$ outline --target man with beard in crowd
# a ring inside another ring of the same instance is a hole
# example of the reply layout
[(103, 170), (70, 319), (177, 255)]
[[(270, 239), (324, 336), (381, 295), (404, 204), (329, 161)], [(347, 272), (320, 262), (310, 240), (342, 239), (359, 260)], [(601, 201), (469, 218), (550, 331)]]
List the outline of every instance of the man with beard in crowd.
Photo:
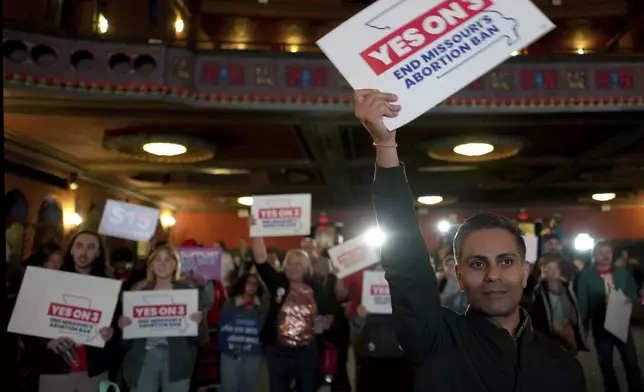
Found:
[[(114, 369), (115, 362), (118, 361), (116, 346), (115, 328), (118, 317), (114, 316), (112, 326), (103, 328), (98, 332), (106, 342), (105, 348), (76, 345), (74, 341), (67, 337), (62, 337), (50, 340), (42, 338), (27, 336), (22, 337), (25, 346), (28, 364), (31, 372), (32, 386), (38, 384), (38, 392), (97, 392), (100, 381), (108, 379), (108, 372)], [(105, 277), (106, 263), (105, 249), (98, 234), (90, 231), (81, 231), (72, 238), (66, 252), (61, 270), (74, 273), (99, 277)], [(65, 357), (70, 357), (75, 360), (66, 360)], [(109, 318), (114, 315), (104, 315)]]
[(389, 285), (396, 331), (405, 354), (416, 369), (416, 390), (424, 392), (516, 391), (531, 392), (585, 392), (584, 374), (579, 362), (556, 344), (533, 329), (528, 315), (519, 305), (529, 273), (529, 267), (525, 259), (526, 247), (521, 233), (513, 222), (494, 214), (478, 214), (464, 221), (455, 236), (454, 253), (458, 283), (467, 296), (470, 306), (464, 316), (440, 306), (436, 279), (414, 209), (415, 201), (397, 154), (396, 132), (391, 132), (384, 126), (383, 117), (396, 117), (402, 108), (394, 104), (397, 96), (373, 90), (360, 90), (355, 92), (355, 113), (370, 133), (377, 153), (376, 171), (373, 188), (373, 202), (378, 222), (387, 239), (383, 245), (381, 258)]

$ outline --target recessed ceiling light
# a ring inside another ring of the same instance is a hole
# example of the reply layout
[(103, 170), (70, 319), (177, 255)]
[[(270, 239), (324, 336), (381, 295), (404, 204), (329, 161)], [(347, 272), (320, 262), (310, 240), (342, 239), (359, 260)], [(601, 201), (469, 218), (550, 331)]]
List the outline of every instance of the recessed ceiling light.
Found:
[(616, 198), (616, 194), (614, 193), (597, 193), (592, 195), (592, 199), (596, 201), (605, 202), (612, 200)]
[(221, 168), (205, 168), (205, 169), (198, 170), (202, 173), (214, 175), (245, 175), (250, 173), (250, 171), (246, 169)]
[(245, 206), (252, 206), (254, 201), (253, 197), (249, 196), (245, 196), (243, 197), (239, 197), (237, 200), (238, 203)]
[(433, 205), (441, 203), (443, 201), (443, 197), (439, 196), (422, 196), (417, 199), (417, 200), (420, 204), (429, 205)]
[(174, 156), (181, 155), (187, 152), (187, 148), (183, 145), (174, 143), (154, 142), (143, 145), (142, 149), (146, 152), (153, 155), (162, 156)]
[(494, 146), (488, 143), (464, 143), (466, 144), (461, 144), (454, 147), (453, 150), (456, 154), (473, 157), (486, 155), (494, 151)]

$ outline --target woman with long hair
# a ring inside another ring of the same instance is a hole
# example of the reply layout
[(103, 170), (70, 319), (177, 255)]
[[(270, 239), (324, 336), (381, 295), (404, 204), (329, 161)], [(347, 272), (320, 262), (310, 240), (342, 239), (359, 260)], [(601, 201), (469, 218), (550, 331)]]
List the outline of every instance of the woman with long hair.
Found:
[[(22, 338), (25, 348), (28, 363), (33, 382), (39, 384), (38, 388), (39, 392), (94, 392), (98, 390), (98, 386), (102, 380), (106, 380), (113, 363), (118, 348), (115, 344), (114, 328), (103, 328), (99, 331), (102, 338), (107, 342), (103, 348), (84, 346), (78, 346), (69, 337), (63, 337), (52, 340), (28, 336)], [(101, 238), (96, 232), (85, 230), (79, 232), (72, 237), (63, 258), (63, 263), (60, 269), (68, 272), (105, 278), (106, 251)], [(116, 317), (113, 321), (113, 326), (116, 326)]]
[[(202, 311), (210, 307), (212, 303), (213, 293), (212, 284), (208, 282), (202, 277), (191, 274), (180, 281), (180, 258), (176, 250), (170, 245), (166, 244), (156, 248), (148, 258), (147, 279), (139, 290), (175, 290), (199, 288), (199, 311), (190, 315), (190, 319), (199, 325), (199, 335), (195, 337), (181, 337), (136, 339), (125, 341), (127, 350), (122, 367), (123, 379), (133, 392), (158, 392), (161, 388), (162, 392), (188, 392), (195, 362), (200, 344), (207, 338), (207, 332), (202, 322)], [(119, 320), (119, 327), (127, 328), (133, 321), (125, 316), (121, 316)]]
[[(222, 392), (254, 392), (260, 367), (262, 355), (260, 342), (250, 341), (255, 338), (259, 339), (259, 332), (267, 314), (269, 305), (269, 297), (259, 277), (254, 274), (246, 273), (239, 278), (232, 288), (230, 298), (223, 306), (221, 313), (220, 335), (227, 336), (226, 331), (232, 329), (231, 339), (220, 344), (221, 358)], [(244, 326), (244, 335), (235, 335), (234, 328)], [(251, 336), (248, 330), (257, 332), (257, 336)], [(238, 338), (244, 339), (243, 344), (237, 344)]]
[(301, 249), (290, 250), (284, 258), (283, 271), (277, 272), (267, 261), (267, 252), (262, 238), (253, 238), (252, 250), (258, 273), (267, 286), (271, 296), (269, 310), (262, 334), (262, 340), (267, 349), (270, 392), (283, 392), (288, 391), (294, 379), (299, 392), (316, 392), (318, 384), (318, 360), (316, 334), (317, 330), (328, 330), (333, 322), (332, 310), (329, 299), (320, 283), (313, 278), (313, 272), (308, 252)]

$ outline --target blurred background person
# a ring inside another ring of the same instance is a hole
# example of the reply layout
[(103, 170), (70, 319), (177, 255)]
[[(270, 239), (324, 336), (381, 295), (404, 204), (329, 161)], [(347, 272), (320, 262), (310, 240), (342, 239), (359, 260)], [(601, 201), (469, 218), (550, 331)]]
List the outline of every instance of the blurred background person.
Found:
[(606, 392), (618, 392), (620, 388), (614, 366), (614, 352), (616, 348), (622, 359), (630, 392), (644, 392), (644, 383), (638, 361), (638, 357), (630, 325), (625, 343), (604, 328), (608, 299), (613, 292), (620, 290), (635, 307), (638, 300), (638, 292), (633, 279), (625, 269), (618, 268), (612, 269), (613, 255), (611, 244), (604, 242), (598, 242), (593, 248), (593, 265), (581, 271), (578, 282), (577, 290), (579, 309), (583, 326), (587, 327), (590, 323), (591, 329)]
[(562, 261), (559, 255), (550, 253), (540, 259), (540, 265), (544, 275), (533, 292), (533, 303), (529, 310), (533, 326), (541, 333), (560, 343), (563, 348), (572, 354), (588, 350), (584, 328), (581, 327), (581, 319), (578, 308), (576, 295), (572, 283), (562, 278), (560, 265)]
[(463, 314), (466, 310), (468, 305), (466, 296), (461, 290), (456, 277), (455, 268), (455, 260), (453, 256), (447, 256), (442, 263), (442, 269), (437, 274), (438, 287), (440, 299), (442, 305), (451, 309), (460, 314)]
[[(231, 291), (231, 297), (223, 306), (221, 313), (221, 322), (226, 322), (236, 317), (256, 319), (259, 325), (264, 323), (269, 307), (269, 294), (258, 276), (253, 274), (245, 274), (238, 279)], [(259, 374), (262, 357), (262, 353), (246, 353), (240, 350), (228, 351), (221, 347), (222, 352), (221, 361), (222, 385), (222, 392), (254, 392)]]
[[(332, 266), (327, 252), (323, 251), (321, 256), (315, 259), (313, 264), (314, 278), (318, 280), (322, 286), (326, 295), (330, 300), (330, 304), (332, 309), (333, 323), (329, 329), (323, 333), (322, 338), (318, 346), (320, 357), (324, 354), (324, 348), (326, 343), (330, 343), (335, 347), (337, 354), (337, 373), (332, 377), (331, 384), (331, 391), (344, 392), (351, 390), (347, 367), (350, 342), (350, 332), (349, 321), (345, 314), (344, 305), (347, 299), (347, 292), (342, 283), (332, 271)], [(322, 374), (321, 377), (329, 376)]]

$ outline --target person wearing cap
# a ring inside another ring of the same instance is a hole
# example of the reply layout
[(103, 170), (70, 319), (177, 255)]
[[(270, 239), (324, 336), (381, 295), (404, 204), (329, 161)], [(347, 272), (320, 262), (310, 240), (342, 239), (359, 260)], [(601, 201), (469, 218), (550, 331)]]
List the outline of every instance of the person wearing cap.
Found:
[(558, 234), (548, 234), (542, 237), (544, 252), (544, 254), (552, 253), (553, 254), (559, 255), (561, 261), (560, 265), (561, 271), (561, 277), (574, 284), (580, 271), (573, 261), (566, 259), (561, 238)]

